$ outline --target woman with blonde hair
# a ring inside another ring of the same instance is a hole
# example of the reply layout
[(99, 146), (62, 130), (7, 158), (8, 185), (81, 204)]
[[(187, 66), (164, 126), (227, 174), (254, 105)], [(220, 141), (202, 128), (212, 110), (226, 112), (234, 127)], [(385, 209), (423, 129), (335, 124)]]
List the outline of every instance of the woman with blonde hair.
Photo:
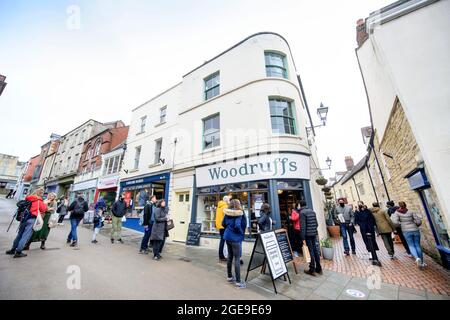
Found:
[(55, 193), (52, 192), (47, 195), (47, 199), (44, 202), (48, 208), (44, 211), (40, 213), (42, 217), (44, 222), (41, 230), (37, 231), (34, 231), (32, 236), (29, 242), (24, 250), (29, 250), (29, 247), (32, 242), (41, 242), (40, 248), (45, 251), (45, 243), (48, 237), (51, 227), (53, 227), (49, 222), (51, 215), (56, 212), (57, 208), (57, 197)]

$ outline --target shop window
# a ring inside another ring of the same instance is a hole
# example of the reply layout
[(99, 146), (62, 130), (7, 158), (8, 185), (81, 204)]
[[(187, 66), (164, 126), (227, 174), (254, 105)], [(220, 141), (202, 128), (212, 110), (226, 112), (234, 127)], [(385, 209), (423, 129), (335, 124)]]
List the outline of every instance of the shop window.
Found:
[(160, 109), (160, 122), (161, 124), (166, 122), (166, 114), (167, 108), (166, 106)]
[(134, 166), (134, 167), (132, 168), (137, 169), (139, 168), (139, 164), (141, 151), (141, 146), (139, 146), (135, 148)]
[(162, 138), (159, 138), (161, 139), (155, 140), (155, 149), (154, 160), (154, 164), (158, 164), (160, 162), (161, 156), (162, 142)]
[(269, 77), (275, 77), (288, 78), (286, 63), (286, 58), (284, 54), (273, 52), (265, 52), (266, 75)]
[(278, 134), (287, 134), (296, 135), (296, 126), (295, 119), (292, 106), (293, 102), (289, 100), (281, 98), (270, 98), (269, 100), (271, 119), (272, 128), (272, 132)]
[(203, 120), (203, 149), (207, 149), (219, 146), (220, 144), (220, 115), (218, 114), (207, 118)]
[(145, 132), (146, 121), (147, 117), (145, 116), (140, 119), (141, 120), (140, 125), (140, 132), (138, 133), (142, 133)]
[(205, 101), (210, 99), (220, 94), (220, 74), (221, 73), (217, 72), (213, 74), (204, 79), (205, 89), (204, 93), (205, 97)]

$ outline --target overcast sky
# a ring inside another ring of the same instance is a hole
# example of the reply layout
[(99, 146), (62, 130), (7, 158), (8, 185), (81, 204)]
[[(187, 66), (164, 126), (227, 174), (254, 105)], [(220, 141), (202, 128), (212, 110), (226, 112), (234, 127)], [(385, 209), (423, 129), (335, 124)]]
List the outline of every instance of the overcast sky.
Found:
[[(103, 122), (121, 119), (128, 125), (131, 119), (131, 109), (180, 81), (184, 74), (253, 33), (272, 30), (283, 35), (289, 43), (302, 81), (315, 124), (319, 124), (316, 109), (322, 101), (329, 109), (327, 127), (316, 129), (321, 167), (325, 167), (325, 160), (328, 155), (333, 160), (332, 171), (324, 172), (327, 176), (345, 168), (344, 156), (352, 155), (356, 163), (366, 153), (359, 128), (369, 125), (368, 108), (354, 50), (356, 46), (355, 21), (394, 1), (390, 0), (309, 1), (303, 0), (225, 0), (221, 1), (207, 0), (163, 1), (137, 0), (33, 1), (0, 0), (0, 74), (6, 75), (8, 84), (0, 99), (2, 139), (0, 143), (0, 153), (16, 155), (25, 161), (40, 152), (40, 146), (47, 142), (51, 133), (64, 134), (90, 118)], [(80, 27), (78, 30), (72, 4), (80, 9)]]

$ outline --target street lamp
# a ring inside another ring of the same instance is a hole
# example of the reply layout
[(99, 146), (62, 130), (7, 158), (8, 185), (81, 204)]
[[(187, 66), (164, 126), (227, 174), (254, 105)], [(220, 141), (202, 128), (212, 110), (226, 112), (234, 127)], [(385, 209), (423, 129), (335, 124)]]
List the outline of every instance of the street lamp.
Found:
[(312, 130), (314, 128), (316, 128), (321, 127), (326, 125), (327, 116), (329, 108), (324, 106), (323, 103), (321, 103), (319, 108), (317, 108), (317, 114), (319, 117), (319, 118), (322, 123), (323, 124), (319, 125), (305, 128), (308, 130)]
[(331, 166), (332, 160), (328, 157), (327, 156), (326, 163), (328, 167), (328, 169), (331, 169)]

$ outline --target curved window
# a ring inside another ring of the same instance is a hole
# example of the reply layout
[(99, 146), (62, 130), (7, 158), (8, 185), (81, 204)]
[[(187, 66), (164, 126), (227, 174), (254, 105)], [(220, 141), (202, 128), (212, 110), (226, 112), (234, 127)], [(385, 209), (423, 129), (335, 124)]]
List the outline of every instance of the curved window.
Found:
[(287, 71), (286, 63), (286, 59), (285, 55), (279, 53), (273, 52), (265, 52), (266, 75), (269, 77), (277, 77), (288, 78)]
[(295, 119), (293, 111), (292, 102), (286, 99), (280, 98), (270, 98), (269, 100), (272, 130), (273, 133), (282, 134), (289, 134), (296, 135), (296, 126)]

